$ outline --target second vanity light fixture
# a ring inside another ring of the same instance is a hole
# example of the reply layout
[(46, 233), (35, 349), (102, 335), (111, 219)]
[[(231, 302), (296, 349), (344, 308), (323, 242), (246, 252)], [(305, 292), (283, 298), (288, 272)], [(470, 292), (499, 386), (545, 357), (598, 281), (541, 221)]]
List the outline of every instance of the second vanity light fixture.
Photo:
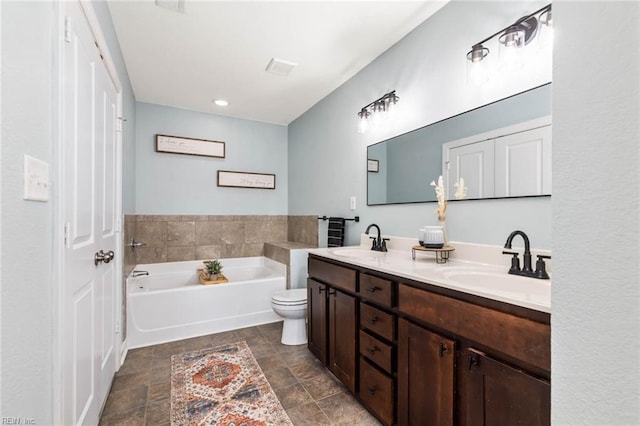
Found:
[(360, 133), (365, 133), (369, 125), (369, 122), (376, 120), (381, 116), (389, 113), (396, 105), (399, 99), (394, 90), (393, 90), (363, 107), (357, 114), (359, 118), (358, 131)]
[[(485, 45), (490, 40), (497, 37), (500, 44), (500, 50), (504, 48), (505, 52), (523, 47), (529, 44), (538, 34), (542, 28), (540, 25), (545, 26), (549, 31), (552, 27), (552, 17), (551, 4), (549, 4), (534, 12), (519, 19), (514, 23), (502, 29), (477, 43), (472, 46), (470, 51), (465, 55), (469, 62), (469, 68), (473, 68), (482, 67), (481, 62), (489, 55), (490, 51)], [(474, 71), (470, 70), (471, 74)]]

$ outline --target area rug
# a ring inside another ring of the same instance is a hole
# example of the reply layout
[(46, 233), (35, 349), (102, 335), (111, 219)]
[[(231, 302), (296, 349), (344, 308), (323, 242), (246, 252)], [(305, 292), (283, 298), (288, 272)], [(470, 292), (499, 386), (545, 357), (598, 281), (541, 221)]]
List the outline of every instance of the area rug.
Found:
[(256, 426), (265, 425), (292, 425), (290, 420), (245, 341), (209, 349), (172, 356), (171, 399), (171, 424), (175, 426), (216, 425)]

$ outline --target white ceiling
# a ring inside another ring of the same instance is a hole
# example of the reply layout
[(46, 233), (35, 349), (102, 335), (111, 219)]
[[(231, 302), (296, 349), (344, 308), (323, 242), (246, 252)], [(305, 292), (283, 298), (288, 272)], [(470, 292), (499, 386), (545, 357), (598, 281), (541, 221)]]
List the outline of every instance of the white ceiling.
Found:
[[(223, 115), (287, 125), (351, 77), (444, 5), (446, 1), (250, 1), (186, 1), (183, 14), (158, 7), (153, 0), (135, 1), (109, 0), (109, 6), (136, 99), (140, 101)], [(300, 64), (287, 77), (266, 73), (265, 68), (272, 57)], [(211, 102), (218, 98), (229, 100), (229, 107), (219, 107)]]

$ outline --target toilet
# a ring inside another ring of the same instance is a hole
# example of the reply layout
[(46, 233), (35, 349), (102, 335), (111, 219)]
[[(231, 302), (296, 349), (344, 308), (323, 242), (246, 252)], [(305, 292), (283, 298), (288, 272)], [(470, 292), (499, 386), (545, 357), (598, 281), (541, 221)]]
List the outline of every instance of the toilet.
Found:
[(307, 343), (306, 317), (307, 305), (307, 288), (299, 288), (297, 289), (291, 289), (277, 292), (272, 297), (272, 307), (276, 314), (284, 318), (281, 343), (285, 345), (299, 345)]

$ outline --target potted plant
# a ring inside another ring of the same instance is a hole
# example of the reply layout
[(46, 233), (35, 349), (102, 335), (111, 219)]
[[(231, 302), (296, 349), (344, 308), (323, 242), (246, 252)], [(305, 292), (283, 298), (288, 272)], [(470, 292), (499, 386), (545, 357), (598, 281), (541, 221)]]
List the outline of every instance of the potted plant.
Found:
[(218, 259), (208, 261), (204, 261), (204, 270), (208, 275), (211, 280), (215, 280), (219, 278), (223, 267), (222, 263)]

